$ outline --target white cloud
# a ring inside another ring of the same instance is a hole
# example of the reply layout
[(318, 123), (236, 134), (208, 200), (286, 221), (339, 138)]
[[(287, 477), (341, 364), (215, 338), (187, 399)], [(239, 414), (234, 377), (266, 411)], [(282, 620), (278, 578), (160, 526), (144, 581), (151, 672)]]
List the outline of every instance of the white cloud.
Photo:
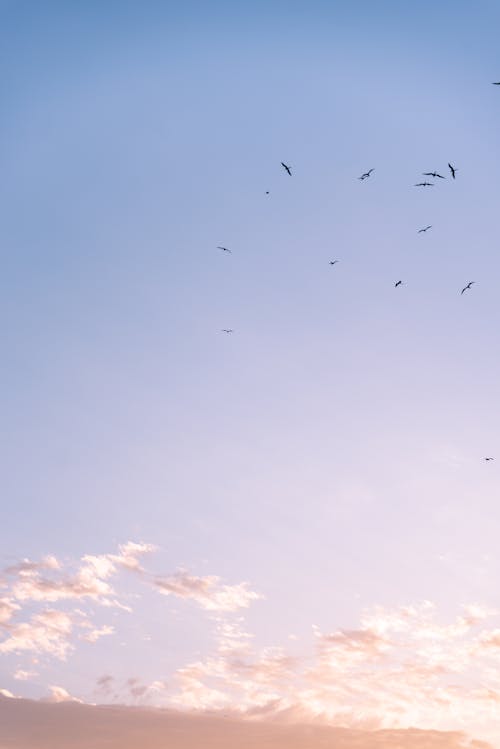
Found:
[(55, 685), (49, 686), (50, 694), (44, 701), (52, 703), (73, 702), (82, 703), (81, 700), (70, 695), (65, 688)]
[(113, 626), (107, 625), (103, 625), (102, 627), (98, 628), (91, 629), (91, 631), (84, 635), (80, 635), (80, 639), (90, 643), (94, 643), (98, 641), (101, 637), (113, 634), (115, 630)]
[(64, 660), (72, 647), (69, 640), (73, 627), (72, 617), (67, 613), (53, 609), (46, 609), (39, 614), (33, 615), (29, 621), (18, 623), (9, 627), (7, 638), (0, 643), (0, 655), (14, 652), (31, 651), (48, 654), (60, 659)]
[(13, 678), (20, 681), (28, 681), (38, 676), (38, 673), (34, 671), (30, 671), (21, 669), (17, 669), (13, 674)]

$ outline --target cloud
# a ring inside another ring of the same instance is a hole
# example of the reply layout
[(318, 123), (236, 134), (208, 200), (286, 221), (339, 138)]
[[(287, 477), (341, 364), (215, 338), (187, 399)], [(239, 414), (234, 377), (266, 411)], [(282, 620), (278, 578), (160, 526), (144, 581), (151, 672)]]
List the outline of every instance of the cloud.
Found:
[[(4, 631), (4, 639), (0, 641), (0, 654), (18, 653), (31, 651), (64, 660), (75, 647), (75, 637), (94, 645), (101, 637), (112, 635), (116, 629), (108, 623), (95, 625), (82, 608), (85, 604), (97, 604), (105, 608), (114, 607), (131, 613), (132, 609), (122, 602), (114, 580), (120, 572), (133, 575), (138, 581), (162, 594), (193, 601), (208, 612), (231, 612), (246, 607), (261, 597), (244, 582), (232, 585), (223, 584), (218, 576), (198, 577), (183, 571), (164, 576), (150, 573), (143, 566), (142, 559), (156, 549), (153, 544), (129, 541), (120, 545), (115, 553), (83, 555), (77, 564), (64, 564), (53, 555), (48, 555), (37, 561), (25, 559), (3, 570), (2, 586), (6, 589), (0, 600), (0, 631)], [(56, 604), (78, 602), (79, 608), (63, 612), (53, 608), (32, 612), (36, 605)], [(27, 619), (19, 621), (28, 605), (30, 611)]]
[(375, 731), (366, 731), (301, 724), (292, 726), (263, 721), (256, 722), (229, 717), (196, 715), (168, 710), (116, 707), (101, 707), (79, 704), (66, 698), (66, 690), (61, 691), (62, 698), (44, 702), (34, 702), (29, 700), (0, 698), (0, 740), (7, 749), (84, 749), (135, 749), (139, 745), (154, 749), (170, 746), (174, 749), (197, 749), (201, 746), (216, 746), (220, 749), (320, 749), (331, 747), (338, 749), (475, 749), (490, 749), (484, 742), (468, 740), (463, 733), (411, 729)]
[(14, 602), (12, 598), (2, 597), (0, 600), (0, 626), (7, 624), (12, 618), (16, 612), (16, 611), (20, 610), (20, 606)]
[(80, 635), (80, 639), (90, 643), (94, 643), (103, 636), (110, 635), (114, 633), (114, 627), (109, 625), (103, 625), (102, 627), (98, 628), (91, 629), (91, 631), (84, 635)]
[(62, 660), (66, 658), (68, 652), (72, 647), (69, 640), (73, 627), (73, 619), (69, 614), (53, 609), (46, 609), (39, 614), (33, 615), (29, 621), (18, 623), (9, 627), (9, 636), (0, 643), (0, 654), (17, 653), (24, 651), (32, 651), (51, 655)]
[(311, 721), (353, 729), (380, 730), (417, 726), (443, 730), (452, 726), (478, 725), (493, 733), (500, 719), (500, 676), (498, 669), (500, 630), (486, 627), (485, 620), (497, 613), (477, 606), (467, 607), (451, 622), (442, 623), (433, 604), (424, 602), (418, 605), (387, 609), (376, 607), (365, 612), (358, 628), (326, 631), (314, 628), (313, 649), (296, 658), (280, 647), (257, 647), (249, 633), (245, 631), (242, 617), (220, 616), (216, 624), (216, 645), (212, 652), (178, 670), (171, 703), (190, 709), (231, 711), (236, 714), (288, 722)]
[(444, 620), (431, 602), (390, 608), (374, 607), (363, 612), (358, 625), (349, 628), (313, 629), (309, 647), (302, 635), (300, 655), (293, 652), (300, 646), (284, 637), (285, 645), (258, 645), (255, 636), (248, 631), (242, 613), (261, 596), (246, 582), (230, 584), (215, 575), (198, 576), (182, 569), (168, 576), (150, 572), (144, 565), (144, 557), (155, 549), (148, 543), (127, 542), (112, 553), (82, 556), (76, 564), (64, 563), (50, 555), (35, 563), (26, 559), (6, 569), (0, 604), (0, 655), (30, 655), (31, 663), (16, 663), (15, 679), (21, 681), (31, 678), (32, 654), (65, 660), (81, 642), (91, 646), (116, 631), (109, 623), (95, 620), (95, 607), (124, 607), (120, 590), (121, 573), (136, 581), (140, 589), (194, 603), (207, 613), (207, 625), (214, 627), (214, 646), (168, 675), (168, 689), (162, 673), (152, 673), (148, 682), (136, 677), (118, 683), (108, 674), (95, 687), (95, 695), (136, 704), (167, 704), (189, 710), (214, 711), (223, 710), (236, 715), (288, 723), (306, 721), (360, 730), (386, 730), (414, 726), (443, 731), (451, 726), (482, 725), (487, 733), (500, 721), (500, 629), (497, 611), (476, 605), (463, 607), (455, 618)]
[(16, 575), (20, 577), (31, 577), (37, 574), (41, 570), (55, 570), (60, 569), (60, 564), (56, 557), (52, 555), (47, 555), (38, 562), (34, 562), (26, 558), (14, 565), (7, 567), (4, 571), (5, 574), (10, 575)]
[(67, 690), (60, 686), (53, 685), (49, 687), (50, 692), (50, 696), (44, 699), (44, 701), (51, 703), (74, 702), (81, 703), (82, 701), (70, 695)]
[(263, 597), (251, 590), (245, 582), (234, 585), (222, 585), (219, 577), (215, 576), (198, 577), (181, 570), (170, 576), (156, 576), (152, 581), (153, 586), (164, 595), (173, 595), (180, 598), (192, 600), (208, 611), (224, 611), (231, 612), (242, 608), (246, 608), (254, 601)]
[[(17, 601), (39, 601), (52, 603), (63, 600), (90, 599), (111, 605), (110, 597), (116, 594), (108, 579), (116, 575), (120, 569), (140, 573), (142, 569), (139, 560), (144, 555), (153, 551), (155, 547), (150, 544), (129, 542), (118, 547), (118, 554), (84, 555), (75, 573), (69, 574), (63, 570), (60, 562), (53, 556), (44, 557), (39, 563), (25, 559), (20, 563), (4, 570), (4, 574), (16, 578), (11, 588), (11, 597)], [(43, 573), (53, 573), (51, 577)], [(62, 571), (61, 575), (54, 574)]]
[(112, 691), (114, 682), (114, 677), (109, 674), (105, 674), (97, 679), (96, 686), (96, 692), (100, 692), (104, 694), (108, 694)]
[(30, 671), (21, 669), (17, 669), (13, 674), (13, 678), (20, 681), (28, 681), (38, 676), (38, 673), (34, 671)]

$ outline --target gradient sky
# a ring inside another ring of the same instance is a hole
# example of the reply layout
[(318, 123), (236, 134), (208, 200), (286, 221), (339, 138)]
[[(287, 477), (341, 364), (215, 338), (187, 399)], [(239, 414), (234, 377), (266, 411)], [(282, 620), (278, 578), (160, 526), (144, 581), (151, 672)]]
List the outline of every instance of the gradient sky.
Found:
[[(0, 0), (1, 97), (0, 142), (3, 522), (0, 527), (0, 689), (22, 698), (213, 710), (326, 723), (335, 727), (461, 731), (492, 742), (500, 738), (500, 608), (498, 576), (500, 350), (498, 346), (498, 185), (500, 97), (499, 4), (493, 0), (276, 2), (32, 2)], [(430, 189), (414, 188), (424, 170), (447, 175)], [(448, 161), (458, 166), (457, 180), (450, 179)], [(370, 180), (356, 178), (374, 167)], [(292, 178), (279, 165), (291, 164)]]

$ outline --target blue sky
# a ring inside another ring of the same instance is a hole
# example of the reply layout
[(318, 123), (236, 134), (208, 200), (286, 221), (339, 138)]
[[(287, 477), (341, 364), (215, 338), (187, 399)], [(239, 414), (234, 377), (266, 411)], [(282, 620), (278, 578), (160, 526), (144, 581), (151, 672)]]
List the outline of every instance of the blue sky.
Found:
[[(462, 605), (496, 606), (498, 469), (485, 455), (500, 456), (497, 413), (500, 359), (496, 340), (498, 256), (496, 249), (499, 92), (490, 82), (500, 79), (497, 33), (500, 9), (494, 2), (348, 3), (122, 3), (0, 3), (0, 7), (2, 118), (1, 320), (3, 337), (2, 474), (7, 521), (0, 530), (4, 565), (52, 554), (71, 568), (84, 554), (112, 554), (129, 540), (156, 545), (154, 568), (165, 575), (181, 567), (201, 577), (215, 574), (230, 586), (245, 581), (263, 596), (246, 613), (248, 625), (261, 646), (310, 636), (313, 623), (325, 631), (357, 627), (364, 610), (433, 601), (444, 618), (455, 618)], [(120, 678), (171, 679), (175, 670), (210, 647), (214, 633), (197, 611), (148, 594), (135, 579), (129, 593), (145, 599), (132, 617), (112, 612), (117, 636), (77, 648), (67, 661), (48, 660), (32, 682), (12, 680), (22, 656), (6, 656), (4, 688), (39, 697), (54, 683), (87, 700), (103, 670)], [(434, 168), (448, 177), (427, 191), (412, 185)], [(372, 166), (375, 173), (363, 183), (356, 178)], [(447, 161), (457, 165), (457, 180), (451, 181)], [(459, 292), (471, 279), (477, 283), (465, 295)], [(292, 179), (279, 165), (291, 164)]]

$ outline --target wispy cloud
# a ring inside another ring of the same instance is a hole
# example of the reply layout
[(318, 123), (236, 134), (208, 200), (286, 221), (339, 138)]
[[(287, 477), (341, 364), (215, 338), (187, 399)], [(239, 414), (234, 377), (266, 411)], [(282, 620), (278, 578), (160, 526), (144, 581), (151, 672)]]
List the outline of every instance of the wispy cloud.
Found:
[(262, 598), (259, 594), (249, 589), (249, 584), (244, 582), (236, 585), (222, 585), (220, 578), (215, 576), (196, 577), (184, 571), (179, 571), (172, 575), (166, 576), (156, 576), (152, 581), (153, 586), (164, 595), (173, 595), (177, 597), (194, 601), (203, 608), (209, 611), (235, 611), (241, 608), (247, 608), (252, 602)]
[[(75, 573), (69, 575), (59, 560), (51, 555), (38, 562), (25, 560), (4, 570), (4, 576), (14, 577), (10, 595), (15, 601), (41, 601), (53, 603), (61, 600), (90, 599), (110, 604), (110, 597), (116, 593), (108, 581), (122, 569), (140, 573), (142, 569), (139, 559), (144, 555), (155, 550), (153, 545), (129, 542), (119, 547), (118, 554), (84, 555)], [(47, 573), (54, 573), (50, 577)]]
[(30, 681), (38, 676), (38, 672), (31, 670), (18, 669), (13, 673), (13, 678), (20, 681)]
[(450, 725), (487, 724), (500, 719), (500, 679), (495, 669), (500, 650), (499, 630), (485, 627), (485, 620), (496, 613), (477, 606), (467, 607), (452, 622), (440, 623), (435, 607), (427, 601), (420, 605), (386, 609), (377, 606), (364, 614), (359, 628), (324, 632), (314, 627), (314, 646), (310, 653), (294, 658), (281, 648), (257, 648), (244, 628), (242, 619), (216, 623), (216, 649), (205, 658), (193, 662), (177, 671), (178, 690), (173, 696), (173, 702), (189, 709), (222, 709), (253, 717), (257, 716), (289, 721), (312, 720), (348, 728), (378, 730), (416, 725), (441, 729)]
[[(118, 609), (132, 613), (132, 609), (119, 589), (120, 574), (131, 575), (143, 588), (143, 592), (154, 590), (160, 594), (195, 603), (206, 611), (232, 612), (247, 607), (260, 597), (247, 583), (225, 584), (215, 575), (200, 577), (183, 570), (165, 576), (149, 571), (143, 565), (144, 557), (153, 553), (157, 547), (148, 543), (130, 541), (119, 546), (116, 552), (101, 554), (84, 554), (76, 564), (61, 561), (54, 555), (48, 555), (37, 561), (26, 559), (5, 568), (0, 574), (3, 592), (0, 602), (0, 654), (31, 652), (64, 660), (74, 648), (77, 640), (93, 644), (103, 637), (112, 635), (116, 628), (109, 623), (95, 624), (93, 612), (84, 608), (90, 605)], [(64, 605), (64, 610), (55, 608), (55, 604)]]

